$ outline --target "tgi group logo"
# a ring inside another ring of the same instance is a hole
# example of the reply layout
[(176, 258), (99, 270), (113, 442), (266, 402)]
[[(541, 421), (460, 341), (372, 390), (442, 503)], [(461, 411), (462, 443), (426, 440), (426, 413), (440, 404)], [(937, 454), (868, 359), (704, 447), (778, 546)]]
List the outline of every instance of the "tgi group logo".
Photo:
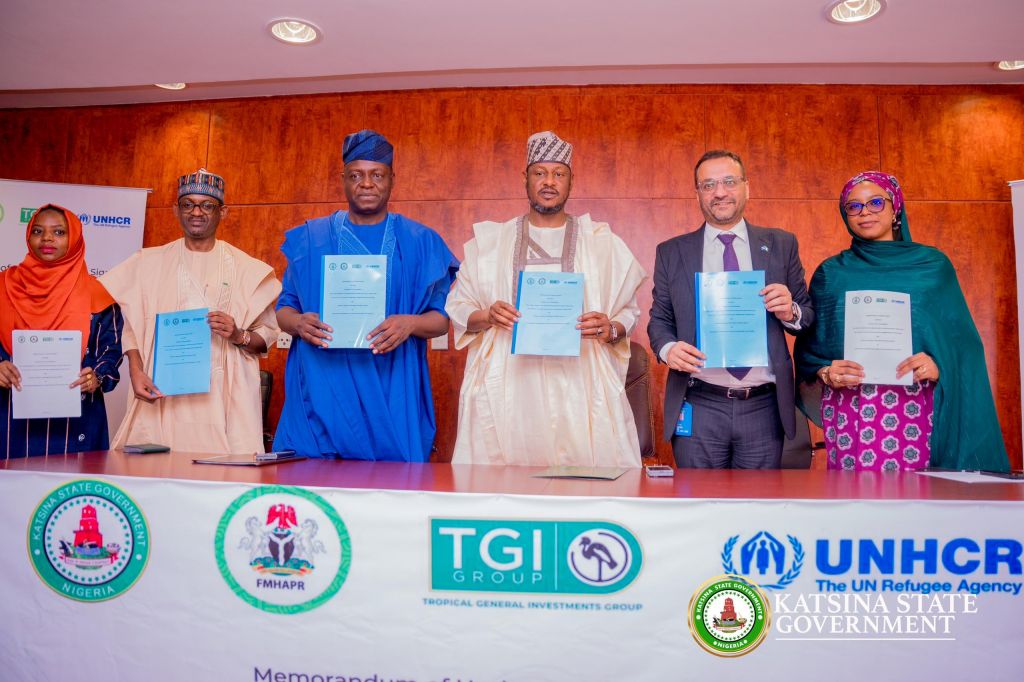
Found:
[(608, 594), (622, 590), (636, 579), (642, 567), (642, 549), (631, 531), (617, 524), (597, 521), (547, 521), (492, 519), (431, 519), (431, 589), (436, 590), (562, 594)]
[[(788, 547), (767, 531), (761, 530), (741, 543), (741, 535), (733, 535), (726, 541), (721, 555), (723, 570), (730, 575), (747, 577), (758, 583), (760, 587), (774, 590), (783, 589), (794, 581), (800, 574), (805, 556), (802, 544), (795, 536), (787, 535)], [(738, 569), (734, 561), (737, 545), (740, 563)]]

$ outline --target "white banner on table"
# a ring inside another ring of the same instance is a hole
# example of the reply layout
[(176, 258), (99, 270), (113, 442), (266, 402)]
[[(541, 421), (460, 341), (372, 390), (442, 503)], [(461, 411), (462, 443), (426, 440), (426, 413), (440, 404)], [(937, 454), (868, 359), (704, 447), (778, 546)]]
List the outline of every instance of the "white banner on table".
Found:
[[(302, 680), (306, 682), (626, 680), (729, 679), (803, 679), (827, 670), (829, 679), (977, 679), (981, 660), (986, 680), (1017, 680), (1024, 661), (1021, 587), (1024, 507), (1016, 503), (901, 501), (762, 501), (584, 498), (289, 488), (111, 477), (100, 480), (8, 471), (0, 473), (0, 561), (5, 581), (5, 636), (0, 639), (0, 658), (10, 679), (65, 679), (71, 660), (77, 677), (88, 679)], [(712, 655), (697, 645), (687, 620), (691, 599), (705, 582), (726, 573), (743, 574), (762, 586), (768, 613), (765, 641), (735, 659)]]
[[(82, 221), (86, 248), (86, 260), (90, 273), (98, 277), (142, 248), (146, 206), (149, 189), (22, 181), (0, 179), (0, 271), (21, 263), (27, 252), (25, 229), (35, 210), (44, 204), (53, 203), (75, 212)], [(122, 368), (122, 380), (116, 389), (104, 398), (110, 433), (115, 433), (125, 413), (130, 384), (126, 363)]]

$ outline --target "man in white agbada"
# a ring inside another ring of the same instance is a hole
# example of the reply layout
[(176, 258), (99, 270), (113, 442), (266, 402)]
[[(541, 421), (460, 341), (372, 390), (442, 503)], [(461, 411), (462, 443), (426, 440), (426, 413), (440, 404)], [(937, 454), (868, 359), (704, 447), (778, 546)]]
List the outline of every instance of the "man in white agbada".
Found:
[[(125, 444), (158, 443), (183, 452), (248, 454), (264, 451), (260, 392), (259, 359), (279, 336), (273, 305), (282, 287), (271, 267), (216, 237), (221, 218), (226, 215), (224, 178), (202, 169), (179, 178), (178, 197), (174, 210), (182, 229), (182, 238), (158, 247), (144, 248), (104, 275), (100, 280), (121, 306), (126, 322), (122, 344), (127, 359), (133, 390), (124, 420), (111, 443), (111, 449), (121, 449)], [(207, 319), (211, 332), (211, 377), (209, 393), (165, 396), (152, 381), (157, 313), (206, 307), (210, 310)]]
[[(641, 463), (637, 432), (624, 387), (630, 351), (628, 339), (641, 316), (635, 293), (647, 276), (624, 242), (604, 223), (593, 222), (589, 215), (571, 216), (563, 210), (572, 186), (572, 146), (549, 131), (533, 135), (528, 139), (525, 184), (530, 207), (528, 214), (503, 223), (485, 222), (474, 225), (474, 238), (465, 245), (465, 258), (445, 307), (454, 326), (456, 348), (469, 348), (459, 407), (458, 433), (452, 463), (639, 467)], [(512, 328), (519, 314), (510, 302), (516, 300), (515, 286), (520, 271), (576, 272), (584, 275), (584, 313), (578, 320), (582, 336), (580, 357), (511, 355)]]

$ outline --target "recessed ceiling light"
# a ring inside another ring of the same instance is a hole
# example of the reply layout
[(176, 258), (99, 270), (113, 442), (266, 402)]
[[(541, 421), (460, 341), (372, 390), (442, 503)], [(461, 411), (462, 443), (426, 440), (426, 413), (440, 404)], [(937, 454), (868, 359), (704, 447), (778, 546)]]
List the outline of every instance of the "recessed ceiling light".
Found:
[(308, 21), (290, 18), (275, 19), (268, 27), (273, 37), (288, 44), (310, 44), (319, 40), (323, 32), (317, 27)]
[(186, 88), (186, 83), (156, 83), (155, 86), (163, 89), (172, 90), (182, 90)]
[(1018, 60), (1016, 61), (1001, 61), (996, 64), (997, 68), (1008, 71), (1024, 69), (1024, 60)]
[(827, 15), (830, 21), (841, 24), (860, 23), (878, 15), (885, 7), (885, 0), (847, 0), (839, 2), (832, 3)]

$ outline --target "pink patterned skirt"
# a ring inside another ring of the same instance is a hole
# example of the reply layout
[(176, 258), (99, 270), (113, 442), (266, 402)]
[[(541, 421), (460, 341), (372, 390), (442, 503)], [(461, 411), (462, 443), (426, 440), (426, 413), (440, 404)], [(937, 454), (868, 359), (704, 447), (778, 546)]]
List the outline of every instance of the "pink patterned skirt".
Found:
[(898, 471), (920, 469), (927, 466), (930, 458), (934, 403), (934, 384), (928, 381), (910, 386), (898, 386), (863, 384), (857, 387), (833, 389), (824, 386), (822, 396), (822, 418), (829, 469), (861, 471)]

